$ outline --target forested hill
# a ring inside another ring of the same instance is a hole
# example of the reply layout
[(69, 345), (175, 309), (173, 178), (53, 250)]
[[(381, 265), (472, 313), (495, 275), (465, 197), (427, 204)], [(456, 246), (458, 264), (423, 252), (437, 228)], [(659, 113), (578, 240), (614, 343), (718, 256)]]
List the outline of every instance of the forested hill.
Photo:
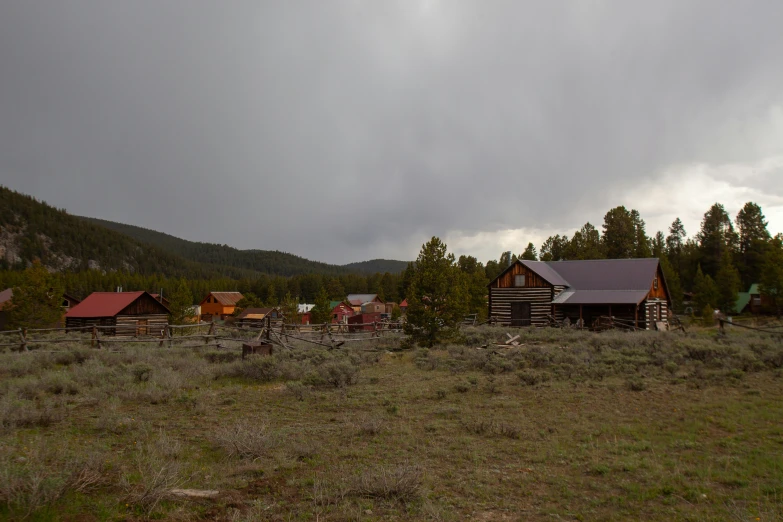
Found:
[(22, 267), (37, 257), (48, 268), (64, 271), (78, 271), (90, 268), (109, 271), (122, 270), (145, 274), (161, 274), (167, 276), (198, 278), (231, 277), (241, 277), (249, 275), (244, 271), (188, 261), (182, 257), (151, 245), (143, 243), (125, 235), (71, 215), (64, 210), (57, 209), (33, 198), (0, 186), (0, 269)]
[(367, 261), (352, 263), (342, 266), (345, 268), (354, 273), (365, 273), (369, 274), (378, 273), (402, 273), (406, 268), (408, 263), (404, 261), (381, 259), (375, 259)]
[(407, 264), (403, 262), (376, 260), (342, 266), (311, 261), (294, 255), (276, 251), (240, 250), (223, 245), (187, 241), (167, 234), (132, 226), (97, 219), (74, 216), (31, 197), (0, 186), (0, 269), (21, 267), (37, 257), (51, 269), (77, 271), (90, 268), (110, 271), (122, 270), (145, 274), (159, 274), (172, 277), (205, 278), (227, 277), (232, 278), (254, 277), (261, 273), (286, 276), (301, 274), (317, 274), (332, 275), (374, 273), (380, 271), (401, 272)]
[(310, 273), (338, 275), (352, 273), (400, 273), (407, 267), (407, 262), (379, 259), (340, 266), (310, 260), (291, 254), (278, 251), (256, 250), (241, 250), (225, 245), (189, 241), (164, 233), (140, 227), (93, 218), (83, 217), (87, 221), (124, 234), (144, 243), (152, 245), (192, 261), (201, 262), (276, 275), (287, 276)]

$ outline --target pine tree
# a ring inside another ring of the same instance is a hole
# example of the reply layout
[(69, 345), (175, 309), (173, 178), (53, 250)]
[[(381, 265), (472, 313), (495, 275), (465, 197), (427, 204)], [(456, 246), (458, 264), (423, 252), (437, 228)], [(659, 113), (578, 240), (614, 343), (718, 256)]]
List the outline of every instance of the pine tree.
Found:
[(669, 234), (666, 238), (666, 254), (674, 269), (682, 276), (682, 253), (687, 235), (683, 224), (679, 217), (677, 217), (669, 228)]
[(526, 248), (519, 258), (519, 259), (533, 261), (537, 261), (538, 257), (536, 249), (532, 242), (529, 242)]
[(757, 283), (761, 274), (761, 266), (763, 262), (765, 253), (769, 246), (770, 236), (765, 218), (759, 205), (748, 201), (737, 214), (736, 219), (738, 238), (738, 251), (739, 256), (738, 267), (742, 280), (743, 286), (747, 289), (752, 283)]
[(672, 309), (676, 312), (681, 312), (683, 308), (683, 292), (680, 279), (678, 274), (664, 255), (660, 259), (660, 264), (672, 304)]
[(715, 276), (719, 268), (724, 251), (728, 250), (732, 255), (735, 250), (738, 239), (730, 218), (721, 204), (715, 203), (704, 215), (699, 233), (697, 235), (703, 272), (708, 275)]
[(408, 301), (407, 318), (405, 331), (413, 341), (423, 346), (433, 346), (454, 337), (458, 332), (458, 327), (467, 313), (468, 295), (463, 274), (458, 268), (453, 254), (447, 254), (446, 246), (438, 237), (433, 237), (428, 243), (424, 244), (416, 261), (411, 283), (407, 296)]
[(569, 243), (569, 239), (566, 235), (561, 236), (559, 235), (551, 236), (542, 244), (540, 251), (540, 261), (557, 261), (566, 259)]
[(783, 311), (783, 234), (777, 234), (771, 241), (763, 260), (759, 286), (761, 295), (771, 302), (777, 317), (780, 318)]
[(696, 275), (694, 281), (694, 303), (697, 310), (702, 311), (708, 307), (713, 310), (717, 305), (719, 298), (718, 293), (718, 289), (714, 281), (710, 276), (703, 273), (700, 265), (698, 265)]
[(604, 252), (608, 259), (622, 259), (635, 257), (637, 249), (638, 235), (637, 225), (634, 220), (634, 216), (623, 206), (618, 206), (608, 211), (604, 218), (603, 233)]
[(174, 289), (169, 296), (169, 323), (176, 325), (184, 324), (189, 321), (192, 315), (193, 297), (188, 285), (184, 279), (179, 279), (174, 287)]
[(314, 306), (311, 311), (311, 320), (312, 324), (321, 325), (319, 324), (331, 323), (332, 316), (329, 297), (325, 289), (321, 288), (314, 301)]
[(64, 287), (60, 278), (50, 272), (36, 259), (30, 267), (23, 272), (18, 286), (13, 287), (13, 294), (7, 312), (7, 325), (8, 329), (27, 328), (44, 328), (53, 326), (61, 320), (63, 315), (62, 307)]
[(649, 258), (651, 255), (651, 251), (650, 240), (646, 234), (646, 226), (644, 221), (637, 210), (632, 209), (630, 213), (634, 229), (634, 246), (633, 257), (638, 258)]
[(298, 301), (288, 292), (285, 296), (281, 304), (282, 313), (285, 321), (288, 324), (299, 324), (301, 320), (298, 307)]
[(724, 251), (720, 266), (716, 275), (715, 281), (718, 289), (718, 296), (717, 307), (725, 314), (734, 314), (740, 286), (740, 278), (739, 273), (732, 263), (731, 254), (728, 250)]

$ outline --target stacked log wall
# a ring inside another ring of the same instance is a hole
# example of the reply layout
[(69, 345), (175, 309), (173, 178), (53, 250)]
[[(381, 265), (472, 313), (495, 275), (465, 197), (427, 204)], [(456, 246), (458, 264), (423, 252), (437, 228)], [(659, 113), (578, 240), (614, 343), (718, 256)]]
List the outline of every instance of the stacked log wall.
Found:
[(531, 306), (531, 326), (548, 326), (552, 308), (551, 301), (552, 292), (551, 287), (517, 287), (515, 288), (490, 288), (490, 299), (491, 305), (490, 316), (496, 318), (500, 324), (507, 325), (511, 323), (511, 302), (529, 302)]

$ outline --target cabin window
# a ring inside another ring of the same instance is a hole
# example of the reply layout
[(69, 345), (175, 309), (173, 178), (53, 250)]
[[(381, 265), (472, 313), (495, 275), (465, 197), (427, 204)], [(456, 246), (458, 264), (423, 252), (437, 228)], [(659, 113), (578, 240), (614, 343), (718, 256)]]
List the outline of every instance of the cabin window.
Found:
[(654, 279), (653, 284), (653, 288), (656, 290), (658, 290), (659, 283), (658, 282), (658, 278), (657, 275)]
[(514, 286), (517, 287), (524, 287), (525, 285), (525, 277), (524, 273), (519, 275), (515, 275), (514, 282)]

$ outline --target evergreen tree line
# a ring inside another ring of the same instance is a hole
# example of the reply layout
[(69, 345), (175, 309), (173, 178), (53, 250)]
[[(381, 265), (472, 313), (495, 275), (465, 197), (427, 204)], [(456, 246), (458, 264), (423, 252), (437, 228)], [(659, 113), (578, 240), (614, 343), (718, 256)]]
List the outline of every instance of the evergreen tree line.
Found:
[(549, 261), (659, 257), (676, 311), (683, 311), (684, 292), (693, 293), (693, 304), (699, 314), (704, 309), (718, 308), (732, 313), (738, 292), (747, 291), (752, 284), (758, 283), (763, 294), (773, 299), (776, 308), (780, 308), (778, 289), (783, 287), (783, 251), (781, 234), (772, 237), (768, 229), (768, 224), (760, 206), (753, 202), (747, 202), (732, 220), (722, 204), (716, 202), (705, 212), (699, 230), (689, 238), (680, 217), (675, 218), (667, 232), (657, 231), (653, 236), (647, 235), (645, 222), (637, 210), (618, 206), (607, 212), (600, 230), (588, 222), (571, 236), (552, 235), (541, 245), (539, 253), (531, 242), (520, 255), (504, 252), (498, 261), (490, 260), (486, 265), (486, 276), (491, 281), (516, 259)]

